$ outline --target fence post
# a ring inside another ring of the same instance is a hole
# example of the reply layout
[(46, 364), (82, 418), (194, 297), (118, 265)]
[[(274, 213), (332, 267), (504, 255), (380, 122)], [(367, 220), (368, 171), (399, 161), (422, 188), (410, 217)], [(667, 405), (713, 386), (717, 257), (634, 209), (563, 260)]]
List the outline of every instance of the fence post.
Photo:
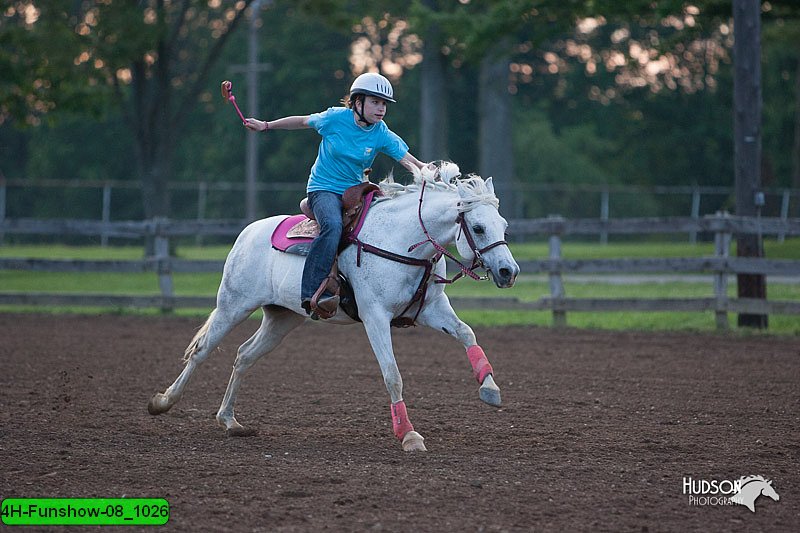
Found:
[[(205, 220), (207, 203), (207, 198), (208, 184), (204, 180), (198, 183), (198, 194), (197, 217), (198, 222)], [(198, 233), (195, 240), (197, 246), (202, 246), (203, 242), (203, 234)]]
[(162, 312), (170, 312), (174, 310), (173, 296), (174, 298), (173, 282), (171, 274), (171, 265), (169, 245), (169, 238), (164, 235), (164, 226), (167, 222), (167, 218), (162, 217), (153, 218), (155, 261), (156, 259), (160, 290), (162, 299), (161, 308)]
[[(781, 209), (780, 216), (781, 220), (785, 223), (788, 218), (790, 199), (790, 192), (788, 189), (784, 189), (782, 193)], [(783, 243), (785, 239), (785, 232), (781, 231), (778, 235), (777, 241), (780, 243)]]
[(110, 221), (111, 195), (111, 185), (107, 183), (103, 184), (102, 209), (102, 219), (104, 228), (101, 234), (101, 247), (107, 247), (108, 243), (108, 238), (106, 226)]
[[(723, 260), (723, 266), (714, 274), (715, 315), (716, 327), (719, 330), (728, 330), (729, 326), (727, 310), (728, 269), (727, 264), (732, 236), (730, 232), (722, 231), (715, 232), (715, 257)], [(722, 218), (727, 215), (718, 212), (717, 216)]]
[[(691, 217), (696, 220), (699, 219), (700, 197), (700, 192), (698, 187), (694, 187), (692, 192), (692, 196)], [(697, 230), (692, 230), (689, 236), (691, 244), (696, 244), (697, 240)]]
[[(5, 222), (6, 213), (6, 209), (7, 187), (5, 180), (0, 172), (0, 223)], [(4, 239), (5, 235), (4, 231), (0, 230), (0, 245), (4, 245)]]
[[(606, 188), (601, 191), (601, 210), (600, 217), (602, 221), (607, 222), (609, 218), (609, 190)], [(608, 243), (608, 231), (603, 230), (600, 235), (600, 241), (603, 245)]]
[[(567, 325), (566, 312), (562, 309), (560, 300), (564, 298), (565, 292), (560, 267), (555, 270), (551, 269), (549, 273), (549, 278), (550, 292), (552, 304), (553, 327), (563, 327)], [(561, 250), (561, 239), (560, 234), (561, 228), (558, 233), (551, 234), (549, 238), (549, 259), (553, 262), (560, 263), (562, 257)], [(562, 220), (561, 217), (553, 216), (548, 217), (555, 220)]]

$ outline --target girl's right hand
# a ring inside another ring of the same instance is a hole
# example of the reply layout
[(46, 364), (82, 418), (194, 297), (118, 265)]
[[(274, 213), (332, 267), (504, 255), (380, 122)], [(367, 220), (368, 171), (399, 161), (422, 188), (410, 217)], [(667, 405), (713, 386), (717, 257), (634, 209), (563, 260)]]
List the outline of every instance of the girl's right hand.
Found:
[(245, 127), (253, 131), (259, 132), (267, 130), (266, 122), (253, 118), (247, 118), (245, 121)]

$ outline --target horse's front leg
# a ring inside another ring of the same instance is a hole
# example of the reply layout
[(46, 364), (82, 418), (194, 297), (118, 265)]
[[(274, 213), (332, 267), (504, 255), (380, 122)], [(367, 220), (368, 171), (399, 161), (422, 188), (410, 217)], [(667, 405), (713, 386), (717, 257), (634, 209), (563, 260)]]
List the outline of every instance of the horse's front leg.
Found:
[(464, 346), (473, 370), (473, 374), (480, 385), (479, 392), (480, 399), (490, 405), (497, 407), (502, 406), (500, 391), (493, 377), (493, 369), (481, 347), (477, 344), (475, 334), (469, 326), (458, 318), (444, 292), (430, 294), (417, 320), (421, 324), (446, 333), (459, 340)]
[(392, 348), (390, 329), (390, 317), (384, 313), (370, 312), (363, 313), (365, 330), (379, 364), (391, 401), (391, 411), (393, 430), (396, 436), (402, 443), (403, 451), (426, 451), (423, 437), (415, 431), (409, 419), (402, 394), (403, 388), (402, 378), (398, 369)]

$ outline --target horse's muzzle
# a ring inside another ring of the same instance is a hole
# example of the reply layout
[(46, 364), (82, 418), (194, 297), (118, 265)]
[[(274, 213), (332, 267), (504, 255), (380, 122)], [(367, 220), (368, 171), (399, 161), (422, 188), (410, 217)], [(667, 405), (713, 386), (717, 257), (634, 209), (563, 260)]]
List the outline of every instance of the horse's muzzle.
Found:
[(490, 271), (492, 278), (498, 288), (509, 288), (513, 286), (519, 273), (519, 266), (515, 264), (513, 265), (503, 266), (497, 269), (497, 271), (491, 270)]

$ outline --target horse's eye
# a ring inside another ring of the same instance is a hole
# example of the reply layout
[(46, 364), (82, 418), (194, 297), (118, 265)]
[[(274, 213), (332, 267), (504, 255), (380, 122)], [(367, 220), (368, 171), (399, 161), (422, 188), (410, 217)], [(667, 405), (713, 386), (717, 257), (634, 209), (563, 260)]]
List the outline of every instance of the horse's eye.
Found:
[(479, 225), (476, 225), (472, 227), (472, 231), (477, 235), (481, 235), (484, 234), (484, 230), (483, 226)]

